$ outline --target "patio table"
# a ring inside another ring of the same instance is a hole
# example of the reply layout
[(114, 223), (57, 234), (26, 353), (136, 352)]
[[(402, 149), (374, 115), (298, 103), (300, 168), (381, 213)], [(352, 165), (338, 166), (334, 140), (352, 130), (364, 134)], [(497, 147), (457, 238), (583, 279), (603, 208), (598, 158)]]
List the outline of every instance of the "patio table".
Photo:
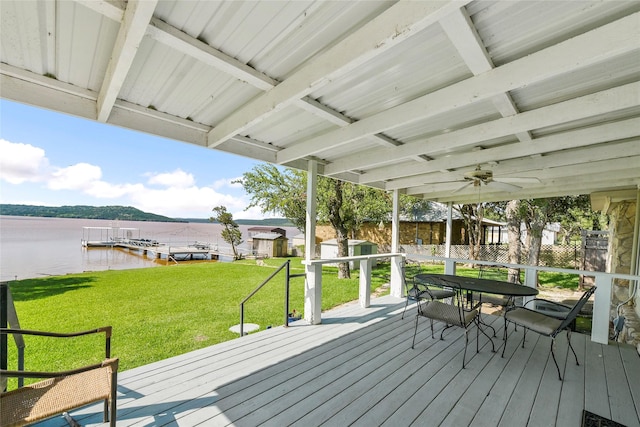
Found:
[[(422, 283), (440, 287), (446, 287), (463, 289), (469, 292), (475, 292), (479, 294), (478, 302), (472, 308), (479, 307), (482, 303), (482, 293), (503, 295), (509, 297), (508, 307), (512, 304), (514, 297), (535, 296), (539, 293), (537, 289), (527, 286), (519, 284), (483, 278), (477, 278), (445, 274), (425, 273), (414, 276), (414, 280)], [(494, 328), (482, 321), (479, 315), (479, 322), (490, 328), (494, 331), (494, 337), (496, 336), (496, 332)], [(472, 303), (473, 299), (469, 296), (469, 302)]]

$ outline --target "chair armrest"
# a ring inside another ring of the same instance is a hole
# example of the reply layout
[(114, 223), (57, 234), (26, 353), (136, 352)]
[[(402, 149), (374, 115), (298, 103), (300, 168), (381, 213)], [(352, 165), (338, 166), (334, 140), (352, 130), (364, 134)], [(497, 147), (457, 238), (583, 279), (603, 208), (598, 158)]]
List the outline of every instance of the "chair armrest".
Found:
[(54, 372), (32, 371), (24, 371), (0, 370), (0, 377), (12, 377), (35, 378), (52, 378), (63, 377), (81, 373), (100, 368), (110, 366), (113, 371), (117, 371), (119, 360), (118, 358), (109, 358), (100, 363), (84, 366), (83, 367), (70, 370)]
[(66, 338), (75, 337), (93, 334), (104, 333), (105, 335), (105, 359), (110, 359), (110, 344), (112, 333), (112, 326), (105, 326), (98, 328), (84, 331), (67, 333), (61, 333), (22, 329), (0, 328), (0, 334), (24, 335), (39, 336), (59, 338)]

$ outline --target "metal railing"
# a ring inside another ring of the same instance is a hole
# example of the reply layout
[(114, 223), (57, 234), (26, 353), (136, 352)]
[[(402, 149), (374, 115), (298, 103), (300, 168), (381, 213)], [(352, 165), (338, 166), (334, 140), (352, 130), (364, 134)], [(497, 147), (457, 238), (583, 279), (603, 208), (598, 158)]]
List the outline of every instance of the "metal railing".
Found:
[[(0, 328), (6, 328), (10, 327), (14, 329), (20, 329), (17, 314), (9, 286), (8, 282), (0, 282)], [(0, 369), (8, 370), (8, 338), (7, 334), (0, 334)], [(22, 335), (14, 334), (13, 336), (17, 348), (18, 370), (24, 370), (24, 359), (25, 343)], [(24, 378), (18, 378), (18, 387), (22, 387), (24, 383)], [(3, 382), (0, 386), (0, 392), (5, 391), (7, 385)]]
[(285, 327), (288, 327), (289, 321), (289, 295), (290, 279), (297, 277), (305, 277), (306, 273), (294, 274), (290, 274), (290, 260), (288, 260), (279, 267), (265, 280), (246, 297), (242, 301), (240, 304), (240, 337), (244, 336), (244, 304), (260, 290), (265, 285), (270, 281), (281, 271), (285, 268), (285, 292), (284, 305)]

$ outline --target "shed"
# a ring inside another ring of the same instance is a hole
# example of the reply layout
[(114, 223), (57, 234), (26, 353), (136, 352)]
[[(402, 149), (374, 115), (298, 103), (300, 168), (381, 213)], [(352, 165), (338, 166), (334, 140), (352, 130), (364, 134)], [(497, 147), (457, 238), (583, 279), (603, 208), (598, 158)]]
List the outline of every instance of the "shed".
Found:
[[(306, 243), (306, 237), (304, 233), (300, 233), (292, 237), (292, 256), (304, 256), (304, 254)], [(317, 245), (319, 245), (322, 240), (320, 237), (316, 236), (315, 241), (316, 248), (315, 249), (314, 254), (317, 254)]]
[(252, 243), (252, 253), (257, 256), (278, 257), (282, 257), (287, 256), (288, 243), (288, 239), (279, 233), (258, 233), (253, 236)]
[[(376, 254), (378, 253), (378, 245), (366, 240), (349, 240), (348, 242), (348, 250), (349, 256), (354, 256)], [(338, 257), (338, 246), (336, 238), (320, 242), (321, 250), (321, 258), (324, 259)], [(352, 269), (359, 268), (360, 264), (359, 260), (350, 261), (350, 268)], [(375, 267), (376, 263), (374, 259), (371, 267)], [(330, 265), (337, 266), (337, 264), (325, 264)]]
[(283, 229), (278, 227), (258, 226), (254, 227), (251, 227), (247, 229), (248, 234), (249, 238), (253, 238), (254, 236), (258, 234), (269, 233), (276, 233), (286, 237), (286, 230)]

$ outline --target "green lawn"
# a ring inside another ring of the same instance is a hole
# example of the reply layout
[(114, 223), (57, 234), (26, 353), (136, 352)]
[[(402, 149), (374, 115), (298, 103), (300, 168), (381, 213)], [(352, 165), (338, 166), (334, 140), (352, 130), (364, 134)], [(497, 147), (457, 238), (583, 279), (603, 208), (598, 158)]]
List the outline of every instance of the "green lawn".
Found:
[[(22, 328), (60, 332), (81, 331), (107, 325), (113, 326), (112, 355), (120, 358), (120, 369), (125, 370), (239, 337), (228, 328), (239, 323), (239, 303), (272, 273), (286, 259), (268, 259), (265, 266), (259, 266), (253, 261), (248, 260), (231, 263), (202, 263), (129, 270), (95, 272), (16, 281), (10, 285)], [(27, 344), (25, 365), (27, 370), (62, 370), (100, 361), (103, 356), (102, 336), (92, 336), (69, 339), (30, 337), (24, 337)], [(245, 323), (256, 323), (262, 328), (284, 324), (284, 274), (283, 270), (245, 305)], [(323, 267), (322, 309), (326, 310), (346, 302), (358, 300), (358, 269), (352, 272), (352, 279), (338, 281), (336, 267)], [(290, 310), (303, 311), (304, 278), (292, 278), (290, 293)], [(382, 264), (373, 269), (372, 291), (389, 281), (389, 264)], [(292, 274), (305, 272), (300, 258), (290, 258)], [(16, 368), (16, 347), (9, 341), (9, 369)], [(421, 272), (443, 273), (443, 265), (424, 265)], [(477, 270), (458, 268), (458, 275), (477, 275)], [(540, 282), (547, 285), (554, 282), (553, 278), (541, 273)], [(410, 277), (419, 271), (413, 266), (408, 266), (406, 276)]]
[[(242, 261), (231, 263), (202, 263), (130, 270), (96, 272), (16, 281), (9, 284), (22, 328), (60, 332), (82, 331), (105, 325), (113, 326), (112, 355), (120, 358), (120, 369), (124, 370), (239, 337), (228, 329), (240, 321), (239, 303), (272, 273), (286, 259), (269, 259), (266, 266), (257, 266), (255, 261)], [(103, 357), (102, 335), (69, 339), (30, 337), (26, 339), (26, 370), (61, 370), (98, 361)], [(245, 304), (245, 323), (256, 323), (262, 328), (284, 324), (284, 270)], [(353, 271), (350, 280), (338, 280), (336, 268), (324, 267), (322, 309), (327, 309), (358, 298), (358, 271)], [(303, 311), (304, 278), (291, 278), (290, 310)], [(374, 271), (372, 290), (389, 280), (383, 268)], [(292, 274), (305, 272), (300, 258), (290, 258)], [(9, 341), (9, 366), (15, 368), (15, 345)]]

